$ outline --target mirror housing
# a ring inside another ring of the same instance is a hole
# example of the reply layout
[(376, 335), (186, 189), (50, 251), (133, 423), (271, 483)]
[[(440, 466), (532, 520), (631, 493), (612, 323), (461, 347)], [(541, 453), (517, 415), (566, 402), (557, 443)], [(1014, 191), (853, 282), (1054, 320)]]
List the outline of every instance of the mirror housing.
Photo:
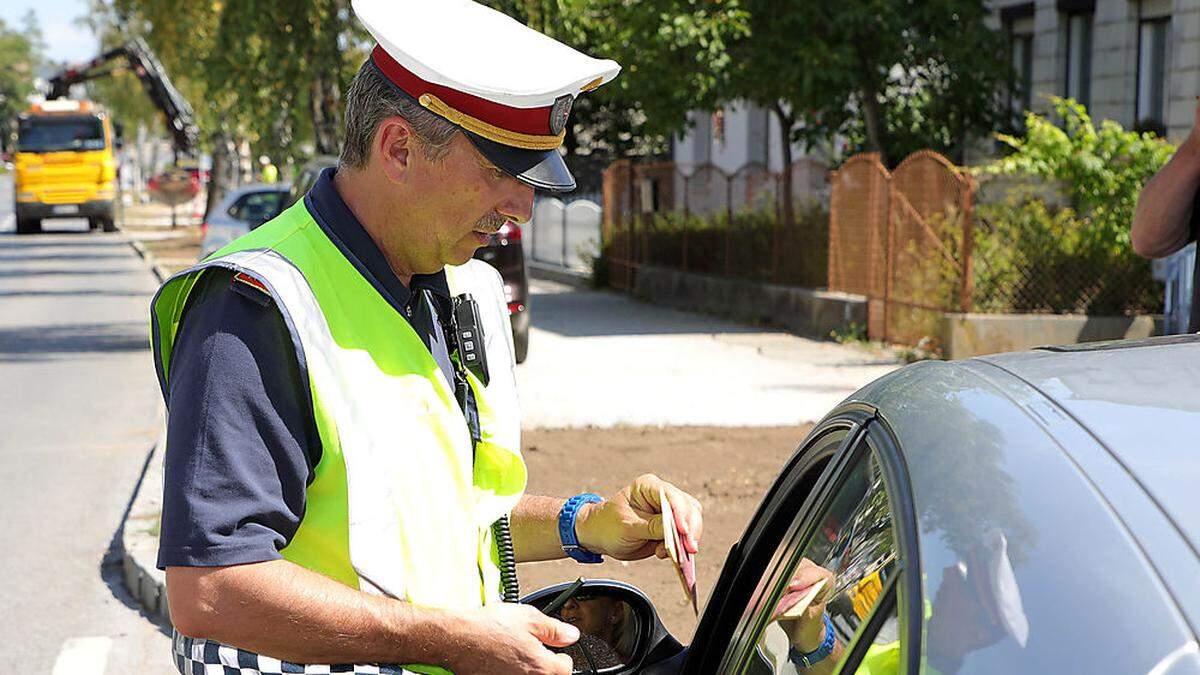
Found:
[[(636, 638), (631, 654), (619, 667), (601, 667), (594, 671), (586, 667), (574, 671), (579, 673), (630, 674), (653, 670), (653, 672), (675, 672), (685, 649), (664, 627), (651, 601), (640, 589), (622, 582), (611, 580), (582, 580), (574, 595), (605, 598), (625, 604), (635, 620)], [(540, 610), (546, 607), (575, 584), (571, 583), (562, 583), (536, 591), (522, 599), (522, 603), (532, 605)], [(668, 663), (675, 664), (676, 668), (660, 671), (659, 666), (667, 666)]]

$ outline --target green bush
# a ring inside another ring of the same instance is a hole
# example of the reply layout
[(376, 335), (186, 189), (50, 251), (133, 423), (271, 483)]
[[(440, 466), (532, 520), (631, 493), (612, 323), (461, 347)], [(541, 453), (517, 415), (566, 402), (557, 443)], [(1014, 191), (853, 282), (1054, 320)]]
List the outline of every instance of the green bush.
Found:
[(1082, 105), (1070, 99), (1051, 97), (1052, 106), (1062, 122), (1061, 128), (1048, 118), (1031, 112), (1026, 115), (1024, 136), (1018, 137), (1001, 134), (997, 138), (1012, 149), (1011, 154), (975, 170), (982, 174), (1040, 177), (1057, 181), (1062, 188), (1074, 211), (1086, 219), (1088, 226), (1079, 236), (1089, 239), (1093, 246), (1109, 248), (1114, 255), (1130, 248), (1129, 232), (1138, 195), (1144, 183), (1168, 161), (1175, 151), (1173, 146), (1152, 134), (1127, 130), (1111, 120), (1103, 121), (1097, 128)]
[(1023, 312), (1080, 313), (1101, 315), (1161, 312), (1163, 299), (1162, 285), (1152, 279), (1149, 262), (1136, 255), (1129, 246), (1114, 246), (1110, 235), (1096, 232), (1104, 226), (1068, 207), (1053, 208), (1036, 199), (979, 206), (973, 253), (973, 310), (981, 312)]
[(1072, 100), (1050, 97), (1061, 127), (1046, 117), (1028, 112), (1023, 136), (997, 135), (1012, 150), (1011, 154), (976, 169), (978, 174), (1044, 178), (1056, 182), (1071, 206), (1054, 208), (1035, 198), (1015, 192), (1006, 203), (979, 205), (973, 256), (973, 310), (984, 312), (1038, 312), (1112, 314), (1156, 312), (1162, 309), (1162, 288), (1151, 277), (1149, 263), (1134, 254), (1129, 237), (1133, 215), (1142, 185), (1173, 155), (1175, 148), (1153, 134), (1126, 130), (1115, 122), (1105, 120), (1097, 128), (1083, 106)]

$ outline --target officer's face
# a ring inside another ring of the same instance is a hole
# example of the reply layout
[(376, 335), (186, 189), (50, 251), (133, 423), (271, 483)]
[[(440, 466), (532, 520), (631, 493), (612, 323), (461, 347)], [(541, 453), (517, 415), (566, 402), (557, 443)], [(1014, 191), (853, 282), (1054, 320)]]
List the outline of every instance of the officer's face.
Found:
[(496, 167), (482, 155), (464, 135), (456, 134), (447, 155), (439, 162), (431, 162), (429, 175), (438, 186), (427, 193), (430, 197), (432, 236), (436, 245), (441, 264), (461, 264), (469, 260), (477, 249), (486, 244), (490, 235), (495, 233), (506, 221), (525, 222), (531, 218), (534, 193), (533, 188), (516, 180)]

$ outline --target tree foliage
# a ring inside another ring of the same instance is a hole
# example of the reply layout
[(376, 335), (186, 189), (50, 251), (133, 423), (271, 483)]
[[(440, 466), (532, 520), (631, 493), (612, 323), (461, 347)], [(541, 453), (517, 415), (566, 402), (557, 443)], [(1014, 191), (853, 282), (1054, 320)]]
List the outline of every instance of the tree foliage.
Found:
[(735, 44), (730, 92), (774, 111), (790, 137), (810, 145), (838, 137), (846, 139), (850, 151), (867, 150), (879, 152), (885, 163), (897, 161), (913, 150), (928, 146), (960, 160), (969, 135), (990, 132), (1004, 115), (997, 98), (1011, 75), (1002, 35), (985, 24), (988, 8), (976, 0), (847, 0), (816, 3), (803, 0), (743, 0), (751, 16), (749, 35)]
[(1031, 112), (1026, 114), (1024, 135), (1018, 136), (999, 134), (998, 138), (1012, 149), (1012, 153), (978, 169), (981, 174), (1033, 176), (1057, 181), (1076, 210), (1090, 221), (1090, 236), (1109, 249), (1131, 251), (1129, 228), (1142, 186), (1168, 161), (1175, 151), (1174, 146), (1152, 134), (1127, 130), (1115, 121), (1105, 119), (1097, 128), (1082, 105), (1070, 99), (1051, 97), (1053, 109), (1062, 122), (1061, 127), (1048, 117)]
[(24, 16), (22, 28), (11, 27), (0, 18), (0, 126), (0, 138), (6, 142), (2, 145), (7, 148), (7, 125), (22, 111), (27, 107), (27, 99), (34, 90), (34, 75), (41, 63), (43, 50), (42, 35), (32, 10)]

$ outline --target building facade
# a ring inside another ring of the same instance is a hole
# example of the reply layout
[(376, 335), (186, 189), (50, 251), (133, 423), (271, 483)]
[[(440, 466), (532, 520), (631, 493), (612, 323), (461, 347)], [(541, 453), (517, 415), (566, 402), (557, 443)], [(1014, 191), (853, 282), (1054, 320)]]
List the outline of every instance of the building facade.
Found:
[(1016, 116), (1029, 109), (1044, 113), (1050, 107), (1043, 95), (1068, 96), (1085, 104), (1094, 120), (1112, 119), (1127, 128), (1156, 131), (1178, 144), (1192, 128), (1200, 85), (1200, 0), (993, 0), (995, 26), (1007, 34), (1017, 82), (1008, 103)]

